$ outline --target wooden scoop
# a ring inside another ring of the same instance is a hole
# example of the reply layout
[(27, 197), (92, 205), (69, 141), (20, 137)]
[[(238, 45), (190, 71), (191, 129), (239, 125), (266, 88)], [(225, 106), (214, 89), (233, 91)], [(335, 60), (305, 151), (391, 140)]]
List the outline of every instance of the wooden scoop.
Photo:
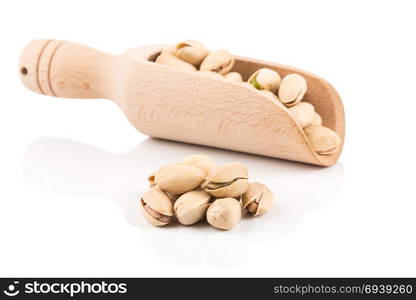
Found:
[(237, 57), (233, 71), (240, 72), (245, 80), (254, 72), (260, 68), (266, 67), (277, 71), (282, 77), (290, 73), (297, 73), (305, 77), (308, 87), (304, 100), (314, 105), (316, 110), (322, 116), (323, 125), (334, 130), (342, 140), (340, 151), (333, 155), (321, 156), (316, 154), (301, 128), (291, 117), (284, 106), (269, 99), (257, 91), (241, 84), (210, 77), (200, 73), (180, 70), (153, 62), (162, 49), (163, 45), (135, 48), (121, 55), (112, 55), (80, 45), (64, 41), (54, 40), (34, 40), (26, 46), (21, 55), (19, 69), (22, 82), (30, 90), (50, 96), (69, 98), (107, 98), (117, 103), (134, 127), (148, 136), (239, 151), (323, 166), (335, 165), (342, 149), (344, 138), (344, 115), (343, 106), (338, 94), (328, 82), (314, 75), (295, 68), (248, 58)]

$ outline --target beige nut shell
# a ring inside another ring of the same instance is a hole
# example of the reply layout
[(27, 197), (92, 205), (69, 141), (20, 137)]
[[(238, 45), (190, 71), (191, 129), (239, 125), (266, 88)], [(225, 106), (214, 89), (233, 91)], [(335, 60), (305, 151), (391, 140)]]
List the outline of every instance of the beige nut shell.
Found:
[(216, 168), (216, 164), (214, 160), (207, 156), (202, 154), (196, 154), (187, 157), (181, 162), (184, 164), (190, 165), (201, 169), (205, 172), (205, 176), (207, 176)]
[(263, 215), (265, 213), (272, 207), (274, 197), (270, 190), (268, 189), (266, 185), (257, 182), (253, 182), (249, 184), (247, 191), (243, 194), (242, 199), (243, 207), (246, 208), (254, 201), (258, 201), (257, 209), (254, 215), (257, 216)]
[(210, 204), (211, 195), (206, 192), (202, 190), (194, 190), (196, 191), (191, 191), (184, 194), (177, 199), (174, 205), (174, 209), (176, 217), (181, 224), (186, 225), (191, 225), (196, 223), (204, 218), (207, 210)]
[(142, 196), (141, 200), (140, 205), (142, 212), (145, 217), (152, 225), (159, 226), (163, 226), (169, 223), (162, 222), (152, 217), (144, 208), (142, 201), (146, 203), (149, 207), (161, 214), (168, 216), (173, 216), (174, 214), (173, 205), (171, 201), (164, 193), (159, 187), (152, 187)]
[(155, 181), (158, 186), (164, 191), (174, 194), (182, 194), (186, 192), (190, 191), (196, 188), (201, 184), (205, 177), (205, 173), (202, 169), (189, 165), (177, 163), (173, 163), (164, 166), (159, 169), (155, 174)]
[(201, 64), (200, 69), (202, 71), (212, 71), (217, 72), (223, 75), (227, 73), (231, 70), (234, 65), (235, 60), (233, 56), (226, 50), (222, 49), (218, 50), (211, 51)]
[(208, 184), (205, 190), (209, 193), (215, 197), (219, 198), (230, 197), (238, 197), (245, 193), (247, 189), (249, 184), (248, 179), (239, 179), (229, 185), (219, 188), (211, 189)]
[(190, 40), (186, 40), (182, 42), (181, 42), (176, 45), (176, 56), (181, 59), (197, 67), (200, 65), (204, 58), (208, 55), (208, 51), (202, 43), (196, 41)]
[(228, 230), (232, 228), (240, 221), (242, 214), (242, 210), (240, 202), (233, 198), (222, 198), (218, 199), (211, 204), (207, 211), (207, 220), (209, 224), (216, 228), (224, 230)]
[(328, 155), (338, 152), (341, 141), (337, 134), (332, 130), (326, 127), (322, 126), (310, 126), (306, 128), (305, 127), (304, 131), (309, 141), (317, 154), (322, 155)]
[(315, 112), (313, 121), (312, 122), (310, 125), (311, 126), (321, 126), (322, 124), (322, 119), (320, 115), (316, 112)]
[[(229, 163), (218, 167), (214, 169), (210, 175), (206, 179), (205, 187), (207, 192), (216, 197), (237, 197), (243, 194), (246, 190), (248, 186), (248, 171), (245, 165), (238, 163)], [(214, 186), (223, 184), (230, 183), (221, 187)]]
[(279, 74), (275, 71), (267, 68), (261, 68), (252, 74), (248, 80), (249, 83), (254, 84), (253, 80), (255, 80), (255, 83), (260, 86), (258, 87), (261, 89), (268, 90), (272, 92), (276, 92), (281, 82), (281, 78)]
[(243, 82), (243, 80), (241, 74), (237, 72), (230, 72), (224, 75), (224, 79), (228, 80), (229, 81), (239, 83)]
[(248, 178), (248, 170), (246, 166), (244, 164), (236, 162), (231, 162), (233, 163), (228, 163), (217, 167), (213, 171), (206, 179), (209, 181), (218, 183), (227, 182), (231, 181), (237, 178)]
[(288, 106), (292, 106), (300, 102), (303, 98), (303, 97), (307, 90), (307, 84), (305, 78), (300, 75), (296, 74), (290, 74), (285, 76), (281, 82), (278, 93), (278, 96), (281, 102)]
[(311, 125), (315, 117), (315, 110), (313, 105), (307, 102), (301, 102), (293, 106), (288, 109), (289, 114), (294, 118), (302, 128), (306, 128), (307, 126)]
[(193, 65), (182, 60), (175, 56), (175, 55), (167, 53), (161, 53), (157, 58), (155, 62), (161, 64), (179, 69), (190, 71), (196, 71), (196, 69)]

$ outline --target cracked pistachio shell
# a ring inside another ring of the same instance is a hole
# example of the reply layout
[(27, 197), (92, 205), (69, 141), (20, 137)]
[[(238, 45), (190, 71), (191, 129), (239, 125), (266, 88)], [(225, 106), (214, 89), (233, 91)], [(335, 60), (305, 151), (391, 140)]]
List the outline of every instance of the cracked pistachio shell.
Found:
[(174, 209), (176, 217), (181, 224), (186, 225), (191, 225), (196, 223), (204, 218), (207, 210), (210, 205), (211, 195), (206, 192), (202, 190), (195, 190), (186, 193), (179, 197), (174, 205)]
[(223, 198), (215, 200), (208, 209), (206, 214), (208, 223), (214, 227), (220, 229), (224, 230), (228, 230), (232, 228), (240, 221), (242, 214), (241, 203), (233, 198)]
[(186, 157), (182, 162), (183, 164), (190, 165), (201, 169), (205, 172), (205, 176), (209, 175), (216, 166), (216, 164), (213, 159), (205, 155), (200, 154), (196, 154)]
[(251, 213), (256, 216), (262, 215), (268, 211), (272, 207), (273, 199), (273, 195), (269, 189), (263, 184), (256, 182), (252, 182), (254, 183), (250, 183), (246, 193), (244, 193), (242, 197), (243, 207)]
[(223, 183), (227, 185), (222, 186), (222, 183), (218, 185), (211, 182), (206, 186), (205, 191), (206, 191), (215, 197), (237, 197), (241, 195), (247, 190), (248, 184), (249, 184), (248, 179), (236, 179), (236, 180), (229, 183)]
[(305, 79), (301, 76), (297, 74), (290, 74), (285, 76), (281, 82), (278, 93), (278, 96), (281, 102), (287, 106), (292, 106), (300, 102), (307, 90), (307, 84)]
[(241, 74), (237, 72), (230, 72), (226, 74), (225, 73), (224, 78), (228, 81), (239, 83), (244, 81), (243, 80)]
[(196, 69), (193, 65), (186, 62), (180, 59), (174, 55), (172, 54), (165, 54), (161, 53), (157, 58), (155, 62), (159, 64), (166, 65), (175, 68), (183, 70), (192, 71), (196, 71)]
[(316, 112), (315, 112), (313, 121), (312, 122), (310, 125), (311, 126), (321, 126), (322, 124), (322, 119), (320, 115)]
[(169, 164), (162, 167), (155, 173), (155, 182), (162, 190), (172, 194), (182, 194), (186, 192), (190, 191), (198, 187), (203, 182), (205, 175), (204, 171), (196, 167), (189, 165), (177, 163), (172, 163), (174, 164)]
[(206, 49), (204, 45), (196, 41), (190, 40), (186, 40), (176, 45), (176, 56), (184, 61), (188, 62), (196, 67), (198, 67), (204, 59), (208, 54), (209, 53), (207, 49)]
[(211, 51), (201, 64), (200, 69), (202, 71), (212, 71), (217, 72), (223, 75), (227, 73), (231, 70), (234, 65), (234, 61), (235, 62), (233, 57), (227, 50), (221, 49), (222, 50), (217, 50)]
[(163, 226), (167, 224), (171, 221), (174, 214), (173, 205), (171, 201), (162, 190), (158, 187), (152, 187), (143, 195), (140, 202), (140, 206), (143, 214), (148, 221), (153, 225), (158, 226)]
[(301, 102), (289, 108), (288, 111), (289, 113), (296, 122), (303, 128), (305, 128), (309, 126), (313, 121), (315, 117), (315, 110), (313, 105), (307, 102)]
[(263, 90), (268, 90), (272, 92), (276, 92), (281, 82), (281, 78), (279, 74), (273, 70), (266, 68), (262, 68), (253, 73), (248, 80), (249, 83), (253, 85), (256, 89)]
[(322, 155), (328, 155), (336, 153), (339, 149), (341, 141), (338, 135), (332, 130), (326, 127), (322, 126), (310, 126), (306, 128), (305, 127), (304, 131), (309, 141), (317, 154)]
[(243, 194), (247, 190), (248, 184), (248, 170), (243, 164), (239, 163), (229, 163), (218, 167), (213, 170), (211, 174), (206, 177), (206, 181), (204, 184), (205, 190), (213, 196), (222, 198), (227, 197), (237, 197)]
[(208, 176), (207, 175), (207, 180), (214, 182), (228, 182), (233, 180), (237, 178), (248, 178), (248, 172), (247, 168), (244, 164), (236, 162), (232, 162), (234, 163), (229, 163), (219, 166)]
[(150, 187), (156, 186), (155, 177), (155, 173), (152, 173), (152, 174), (148, 176), (148, 179), (147, 177)]
[(224, 78), (221, 74), (211, 71), (198, 71), (199, 74), (210, 77), (223, 80)]

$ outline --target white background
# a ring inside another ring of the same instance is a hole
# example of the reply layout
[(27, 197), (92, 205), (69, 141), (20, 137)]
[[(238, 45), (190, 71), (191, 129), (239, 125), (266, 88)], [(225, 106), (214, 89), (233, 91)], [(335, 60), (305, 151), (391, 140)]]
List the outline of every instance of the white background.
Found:
[[(415, 86), (416, 54), (415, 37), (416, 19), (413, 1), (186, 1), (5, 1), (0, 4), (0, 84), (1, 88), (0, 115), (0, 276), (416, 276), (416, 207)], [(322, 76), (332, 83), (344, 101), (347, 124), (346, 144), (340, 160), (334, 167), (326, 169), (232, 152), (151, 139), (135, 131), (115, 105), (109, 101), (55, 99), (33, 93), (23, 87), (17, 74), (19, 53), (26, 43), (35, 38), (54, 38), (74, 41), (114, 53), (121, 53), (134, 46), (176, 42), (188, 38), (200, 40), (210, 48), (226, 48), (236, 54), (297, 66)], [(248, 165), (253, 178), (268, 184), (278, 199), (271, 213), (260, 218), (244, 220), (232, 231), (221, 232), (207, 226), (155, 228), (148, 225), (138, 210), (138, 197), (146, 190), (146, 175), (162, 164), (180, 159), (191, 153), (206, 153), (221, 163), (238, 160)]]

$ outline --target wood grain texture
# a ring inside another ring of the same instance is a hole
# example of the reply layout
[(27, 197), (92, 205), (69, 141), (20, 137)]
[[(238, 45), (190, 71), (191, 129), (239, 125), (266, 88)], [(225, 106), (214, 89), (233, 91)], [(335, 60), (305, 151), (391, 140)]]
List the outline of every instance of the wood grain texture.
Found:
[[(152, 62), (163, 46), (159, 45), (132, 49), (122, 55), (112, 55), (77, 44), (52, 40), (36, 40), (27, 46), (22, 53), (19, 68), (23, 84), (35, 92), (54, 96), (72, 98), (108, 98), (117, 103), (130, 121), (139, 131), (154, 137), (239, 151), (323, 166), (333, 165), (339, 157), (343, 144), (338, 153), (328, 156), (316, 155), (302, 130), (281, 104), (270, 100), (252, 88), (193, 72), (179, 70)], [(233, 71), (240, 72), (245, 80), (257, 69), (264, 67), (273, 69), (283, 76), (290, 73), (297, 73), (305, 77), (309, 86), (304, 100), (313, 104), (324, 121), (324, 125), (336, 131), (344, 142), (344, 113), (342, 103), (337, 93), (329, 83), (314, 75), (295, 68), (248, 58), (236, 57), (236, 63)], [(21, 72), (24, 67), (28, 72)]]

